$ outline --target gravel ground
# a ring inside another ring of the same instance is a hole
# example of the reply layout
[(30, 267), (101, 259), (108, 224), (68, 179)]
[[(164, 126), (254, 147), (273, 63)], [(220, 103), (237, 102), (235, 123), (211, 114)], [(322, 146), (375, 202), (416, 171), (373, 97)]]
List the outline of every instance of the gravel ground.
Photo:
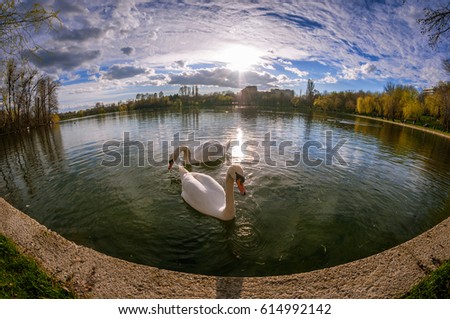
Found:
[(20, 251), (38, 261), (44, 270), (75, 292), (81, 298), (396, 298), (401, 296), (417, 283), (428, 273), (437, 268), (442, 261), (450, 259), (450, 217), (430, 230), (403, 244), (373, 256), (335, 267), (304, 273), (282, 276), (254, 277), (225, 277), (207, 276), (170, 271), (133, 263), (111, 257), (69, 241), (13, 207), (0, 197), (0, 232), (16, 243)]

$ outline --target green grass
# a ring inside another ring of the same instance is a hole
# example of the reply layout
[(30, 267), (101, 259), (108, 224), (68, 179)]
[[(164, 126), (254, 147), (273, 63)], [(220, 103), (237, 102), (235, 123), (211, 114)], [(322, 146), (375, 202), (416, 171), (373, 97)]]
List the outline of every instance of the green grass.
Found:
[(59, 299), (64, 298), (74, 298), (73, 294), (65, 289), (41, 270), (35, 261), (20, 254), (13, 243), (0, 234), (0, 298), (17, 298), (24, 299), (47, 298)]
[(441, 265), (438, 269), (434, 271), (429, 275), (420, 283), (404, 296), (404, 298), (413, 299), (450, 299), (450, 259)]

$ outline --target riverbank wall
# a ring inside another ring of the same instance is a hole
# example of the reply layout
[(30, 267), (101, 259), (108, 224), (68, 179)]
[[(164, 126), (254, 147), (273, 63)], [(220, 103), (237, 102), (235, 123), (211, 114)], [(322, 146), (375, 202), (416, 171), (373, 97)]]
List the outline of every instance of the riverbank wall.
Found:
[(339, 266), (303, 273), (281, 276), (255, 277), (227, 277), (199, 275), (166, 270), (129, 262), (109, 256), (67, 240), (9, 204), (0, 197), (0, 232), (12, 240), (22, 253), (36, 260), (46, 272), (70, 289), (80, 298), (262, 298), (398, 298), (407, 292), (444, 261), (450, 259), (450, 217), (426, 232), (400, 245), (375, 255)]

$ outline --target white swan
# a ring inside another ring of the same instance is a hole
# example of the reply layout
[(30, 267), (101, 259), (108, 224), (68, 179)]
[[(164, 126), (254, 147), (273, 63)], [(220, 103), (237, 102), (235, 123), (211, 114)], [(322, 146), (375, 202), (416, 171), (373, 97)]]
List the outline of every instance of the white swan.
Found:
[(184, 154), (184, 160), (185, 164), (192, 165), (198, 165), (204, 163), (213, 162), (223, 157), (224, 157), (230, 146), (230, 140), (227, 144), (223, 145), (217, 142), (208, 141), (195, 148), (193, 156), (191, 156), (191, 150), (186, 146), (179, 146), (169, 157), (169, 165), (168, 169), (170, 170), (175, 162), (178, 158), (181, 152), (185, 153)]
[(200, 173), (192, 173), (187, 171), (184, 167), (180, 166), (179, 169), (181, 175), (182, 187), (182, 191), (181, 196), (191, 207), (204, 214), (223, 220), (232, 220), (235, 216), (235, 208), (233, 182), (235, 181), (242, 195), (246, 194), (244, 183), (245, 179), (243, 175), (243, 171), (240, 165), (233, 165), (228, 168), (226, 179), (226, 184), (225, 191), (216, 180), (207, 175)]

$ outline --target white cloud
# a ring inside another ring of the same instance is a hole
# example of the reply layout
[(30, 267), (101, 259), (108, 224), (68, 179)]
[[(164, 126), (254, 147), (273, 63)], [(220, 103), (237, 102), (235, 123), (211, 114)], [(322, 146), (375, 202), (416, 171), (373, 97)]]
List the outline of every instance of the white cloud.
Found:
[(88, 67), (87, 74), (90, 75), (94, 75), (99, 73), (100, 71), (100, 66), (98, 65), (93, 64)]
[(168, 69), (177, 70), (185, 70), (189, 69), (186, 60), (177, 60), (172, 63)]
[(295, 74), (300, 77), (303, 77), (309, 75), (309, 72), (305, 71), (301, 71), (301, 70), (295, 67), (285, 67), (284, 69)]
[(72, 73), (68, 73), (65, 78), (66, 79), (62, 81), (64, 82), (68, 82), (77, 80), (81, 78), (82, 77), (78, 74)]
[(340, 77), (347, 80), (354, 80), (358, 79), (359, 73), (359, 69), (357, 68), (348, 68), (344, 66), (341, 73), (343, 74)]
[(361, 73), (364, 74), (368, 74), (372, 73), (376, 71), (376, 69), (375, 65), (374, 65), (370, 63), (366, 63), (361, 66)]
[(272, 82), (272, 85), (278, 87), (286, 87), (290, 88), (295, 87), (307, 82), (307, 79), (303, 78), (298, 78), (300, 77), (294, 78), (290, 78), (284, 74), (281, 74), (276, 77), (276, 82)]
[(260, 66), (264, 69), (270, 70), (274, 71), (275, 69), (276, 68), (272, 65), (268, 63), (261, 63)]
[(292, 65), (292, 62), (285, 60), (281, 58), (278, 58), (277, 61), (282, 64), (287, 65)]
[(317, 81), (319, 83), (329, 84), (333, 84), (338, 82), (337, 78), (331, 75), (329, 72), (325, 74), (325, 77)]
[(128, 81), (124, 84), (131, 86), (147, 86), (158, 87), (168, 85), (168, 84), (170, 80), (170, 76), (169, 75), (159, 74), (153, 74), (144, 77), (140, 77), (134, 78), (130, 81)]
[(195, 70), (190, 71), (179, 74), (171, 74), (168, 84), (175, 85), (211, 85), (220, 87), (243, 88), (249, 85), (256, 85), (265, 88), (272, 86), (277, 83), (278, 79), (274, 76), (267, 72), (248, 71), (240, 72), (236, 70), (232, 70), (228, 68), (223, 67), (221, 68), (215, 68)]
[(340, 78), (344, 79), (349, 80), (355, 80), (359, 79), (363, 77), (377, 77), (378, 75), (374, 73), (378, 70), (377, 69), (374, 64), (370, 63), (366, 63), (359, 66), (352, 68), (348, 68), (344, 66), (343, 66), (341, 74)]

